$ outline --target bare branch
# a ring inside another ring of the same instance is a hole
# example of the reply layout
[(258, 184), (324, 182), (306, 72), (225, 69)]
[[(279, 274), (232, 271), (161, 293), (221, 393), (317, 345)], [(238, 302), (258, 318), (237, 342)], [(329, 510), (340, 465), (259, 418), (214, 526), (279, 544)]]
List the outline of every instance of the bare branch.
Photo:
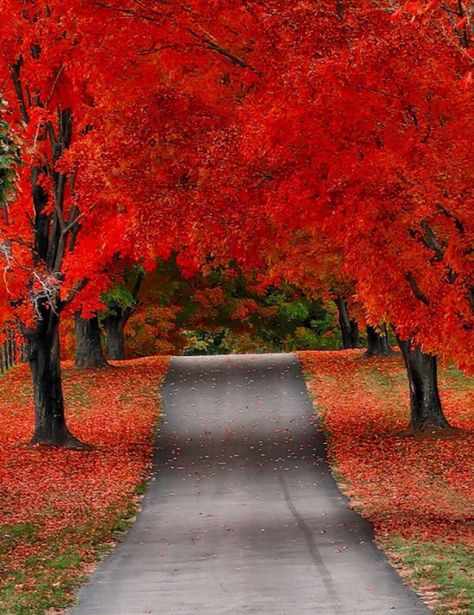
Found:
[(228, 49), (222, 46), (207, 36), (203, 36), (191, 29), (187, 28), (187, 32), (192, 36), (204, 44), (204, 45), (222, 55), (228, 59), (235, 64), (239, 66), (250, 70), (259, 76), (263, 76), (262, 75), (261, 71), (260, 71), (232, 52)]
[[(213, 39), (213, 37), (207, 33), (203, 36), (191, 28), (187, 28), (184, 30), (194, 38), (202, 43), (207, 47), (225, 57), (233, 63), (243, 68), (250, 70), (259, 76), (263, 76), (261, 72), (253, 66), (249, 64), (243, 59), (227, 48), (223, 46)], [(121, 7), (115, 7), (103, 2), (97, 2), (98, 5), (102, 7), (125, 15), (130, 17), (144, 20), (152, 23), (156, 23), (159, 21), (157, 17), (130, 9)], [(137, 2), (138, 6), (142, 6), (141, 3)], [(164, 17), (161, 14), (157, 13), (160, 17)]]
[(61, 65), (61, 66), (57, 73), (53, 83), (52, 86), (50, 93), (45, 103), (45, 107), (47, 107), (51, 101), (54, 94), (55, 89), (59, 80), (61, 76), (64, 71), (64, 65)]

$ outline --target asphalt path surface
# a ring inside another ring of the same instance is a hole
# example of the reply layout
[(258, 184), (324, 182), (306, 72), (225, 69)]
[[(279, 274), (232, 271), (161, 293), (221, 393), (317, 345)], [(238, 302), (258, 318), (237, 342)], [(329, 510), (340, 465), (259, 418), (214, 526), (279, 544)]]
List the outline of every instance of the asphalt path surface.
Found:
[(88, 584), (79, 592), (79, 605), (70, 611), (71, 615), (188, 615), (193, 614), (320, 615), (387, 614), (422, 615), (430, 612), (404, 584), (373, 541), (371, 526), (350, 508), (334, 482), (326, 460), (324, 436), (318, 427), (297, 359), (292, 354), (173, 358), (163, 391), (164, 410), (154, 462), (154, 472), (137, 521), (113, 553), (101, 563)]

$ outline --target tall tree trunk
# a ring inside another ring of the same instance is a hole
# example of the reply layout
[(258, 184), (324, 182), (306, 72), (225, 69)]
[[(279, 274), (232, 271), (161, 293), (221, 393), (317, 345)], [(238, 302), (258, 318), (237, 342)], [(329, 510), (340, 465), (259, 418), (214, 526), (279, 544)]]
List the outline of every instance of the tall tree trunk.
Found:
[[(103, 324), (106, 332), (107, 356), (113, 360), (125, 360), (125, 344), (124, 333), (126, 325), (128, 321), (136, 309), (138, 304), (138, 296), (143, 281), (144, 273), (139, 267), (135, 271), (135, 279), (130, 290), (133, 301), (130, 305), (124, 307), (117, 303), (110, 304), (106, 315), (103, 320)], [(131, 271), (130, 275), (134, 275)]]
[(349, 315), (346, 301), (341, 297), (335, 298), (335, 301), (339, 315), (339, 323), (342, 335), (343, 348), (348, 349), (359, 348), (359, 333), (357, 321), (351, 319)]
[(411, 341), (399, 340), (398, 341), (402, 352), (408, 375), (410, 395), (410, 426), (413, 431), (424, 431), (433, 428), (446, 428), (450, 427), (443, 413), (438, 387), (437, 372), (437, 360), (435, 356), (423, 353), (419, 347), (414, 347)]
[(79, 314), (75, 314), (75, 336), (76, 340), (75, 355), (75, 363), (76, 367), (87, 368), (101, 368), (109, 366), (102, 349), (100, 329), (97, 315), (89, 319), (82, 318)]
[(36, 327), (25, 332), (27, 343), (27, 357), (32, 376), (35, 411), (35, 431), (30, 443), (78, 448), (86, 447), (72, 436), (67, 427), (65, 417), (60, 364), (59, 339), (59, 316), (51, 312), (38, 321)]
[(350, 332), (351, 348), (356, 349), (360, 347), (360, 342), (359, 329), (357, 321), (351, 319), (350, 322)]
[(388, 335), (388, 332), (385, 326), (381, 327), (380, 331), (369, 325), (366, 327), (367, 337), (367, 348), (366, 357), (378, 356), (385, 357), (390, 356), (393, 352), (390, 346)]
[(108, 313), (103, 322), (106, 333), (107, 347), (107, 356), (112, 360), (125, 360), (125, 348), (124, 331), (125, 323), (122, 314), (113, 312)]
[(8, 343), (6, 340), (2, 345), (2, 352), (4, 359), (4, 363), (5, 371), (8, 371), (10, 368), (9, 362)]
[(7, 345), (9, 356), (10, 366), (13, 367), (16, 363), (16, 346), (14, 336), (12, 332), (9, 332)]

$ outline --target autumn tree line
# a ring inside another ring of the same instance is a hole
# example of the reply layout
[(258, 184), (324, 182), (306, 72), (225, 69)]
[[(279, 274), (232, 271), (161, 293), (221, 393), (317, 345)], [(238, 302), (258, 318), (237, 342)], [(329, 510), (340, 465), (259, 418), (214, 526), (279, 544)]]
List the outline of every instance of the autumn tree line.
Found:
[(220, 354), (248, 352), (290, 352), (296, 350), (352, 348), (366, 347), (366, 356), (393, 356), (389, 328), (383, 324), (378, 327), (364, 326), (364, 319), (356, 305), (351, 305), (342, 297), (333, 297), (329, 291), (323, 296), (309, 296), (299, 288), (285, 283), (260, 288), (232, 263), (226, 268), (219, 268), (204, 276), (197, 273), (186, 279), (182, 276), (173, 254), (166, 262), (158, 262), (153, 272), (147, 273), (142, 270), (126, 272), (123, 281), (106, 294), (104, 309), (87, 319), (77, 314), (62, 325), (62, 358), (74, 360), (76, 367), (99, 368), (108, 366), (108, 360), (119, 360), (153, 354)]
[[(62, 319), (60, 330), (61, 359), (72, 361), (77, 368), (98, 369), (110, 367), (110, 362), (156, 354), (221, 354), (249, 352), (291, 352), (297, 350), (366, 348), (366, 356), (393, 356), (389, 331), (386, 326), (360, 328), (364, 323), (357, 306), (349, 306), (343, 298), (329, 295), (309, 297), (297, 287), (285, 283), (260, 289), (234, 265), (216, 270), (205, 276), (198, 273), (184, 279), (176, 262), (176, 255), (171, 255), (167, 261), (158, 261), (154, 270), (148, 273), (139, 268), (125, 272), (122, 280), (103, 296), (104, 307), (89, 318), (83, 318), (79, 312)], [(17, 364), (27, 362), (26, 348), (20, 332), (12, 327), (4, 336), (4, 342), (0, 346), (0, 372), (5, 371)]]
[[(257, 296), (287, 283), (309, 298), (329, 297), (336, 301), (346, 346), (357, 345), (356, 321), (367, 324), (372, 345), (383, 350), (389, 330), (396, 335), (406, 365), (410, 389), (410, 423), (413, 429), (447, 428), (437, 387), (437, 360), (452, 361), (466, 371), (474, 371), (474, 227), (472, 149), (474, 123), (472, 6), (458, 0), (406, 2), (325, 0), (318, 2), (191, 0), (181, 3), (126, 0), (1, 0), (0, 62), (2, 118), (0, 256), (2, 263), (0, 329), (17, 329), (24, 340), (33, 382), (35, 417), (34, 444), (82, 447), (66, 426), (60, 364), (60, 324), (75, 319), (78, 362), (101, 361), (97, 314), (102, 313), (111, 357), (123, 355), (123, 329), (133, 310), (142, 280), (172, 256), (184, 279), (219, 274), (234, 279), (236, 268)], [(235, 312), (243, 321), (255, 308), (250, 299)]]

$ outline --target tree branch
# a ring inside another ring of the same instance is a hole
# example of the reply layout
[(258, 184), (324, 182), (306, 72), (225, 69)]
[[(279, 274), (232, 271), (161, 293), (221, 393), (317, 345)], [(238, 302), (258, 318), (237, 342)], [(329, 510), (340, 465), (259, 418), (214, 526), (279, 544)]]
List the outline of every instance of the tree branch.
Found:
[(448, 210), (442, 205), (438, 203), (437, 206), (440, 211), (447, 217), (453, 221), (456, 227), (460, 234), (464, 235), (465, 231), (465, 229), (464, 225), (459, 218), (458, 218)]
[(431, 305), (427, 297), (420, 289), (412, 273), (408, 272), (404, 275), (409, 284), (411, 289), (413, 292), (416, 298), (424, 304), (428, 306)]
[(85, 288), (89, 281), (89, 278), (85, 278), (79, 282), (71, 291), (64, 301), (62, 301), (61, 305), (61, 309), (67, 305), (72, 302), (75, 297)]
[(20, 78), (21, 68), (23, 64), (23, 60), (21, 55), (17, 62), (12, 66), (11, 71), (11, 75), (20, 108), (21, 113), (24, 121), (27, 123), (30, 121), (25, 100), (22, 86)]
[(59, 79), (64, 71), (64, 65), (61, 65), (61, 66), (57, 73), (53, 83), (52, 86), (50, 93), (45, 103), (45, 107), (47, 107), (51, 101), (54, 94), (55, 89), (59, 80)]
[(422, 238), (424, 244), (429, 248), (435, 252), (437, 260), (441, 261), (444, 256), (444, 250), (443, 248), (437, 239), (431, 227), (426, 220), (421, 222), (421, 226), (425, 232), (425, 234)]
[(187, 32), (192, 36), (201, 42), (206, 46), (212, 50), (222, 55), (228, 59), (233, 63), (239, 66), (250, 70), (259, 76), (263, 76), (262, 75), (261, 71), (260, 71), (232, 52), (228, 49), (220, 45), (216, 42), (210, 38), (201, 35), (189, 28), (186, 28)]
[[(204, 36), (192, 29), (188, 27), (184, 30), (194, 38), (202, 43), (207, 47), (225, 57), (233, 63), (243, 68), (250, 70), (259, 76), (263, 76), (261, 72), (253, 66), (249, 64), (243, 59), (235, 54), (230, 50), (224, 47), (217, 42), (209, 35)], [(155, 17), (131, 9), (120, 7), (115, 7), (103, 2), (97, 2), (98, 6), (123, 14), (132, 18), (138, 18), (153, 23), (158, 23), (159, 20)], [(140, 6), (141, 6), (141, 3), (136, 3)]]

